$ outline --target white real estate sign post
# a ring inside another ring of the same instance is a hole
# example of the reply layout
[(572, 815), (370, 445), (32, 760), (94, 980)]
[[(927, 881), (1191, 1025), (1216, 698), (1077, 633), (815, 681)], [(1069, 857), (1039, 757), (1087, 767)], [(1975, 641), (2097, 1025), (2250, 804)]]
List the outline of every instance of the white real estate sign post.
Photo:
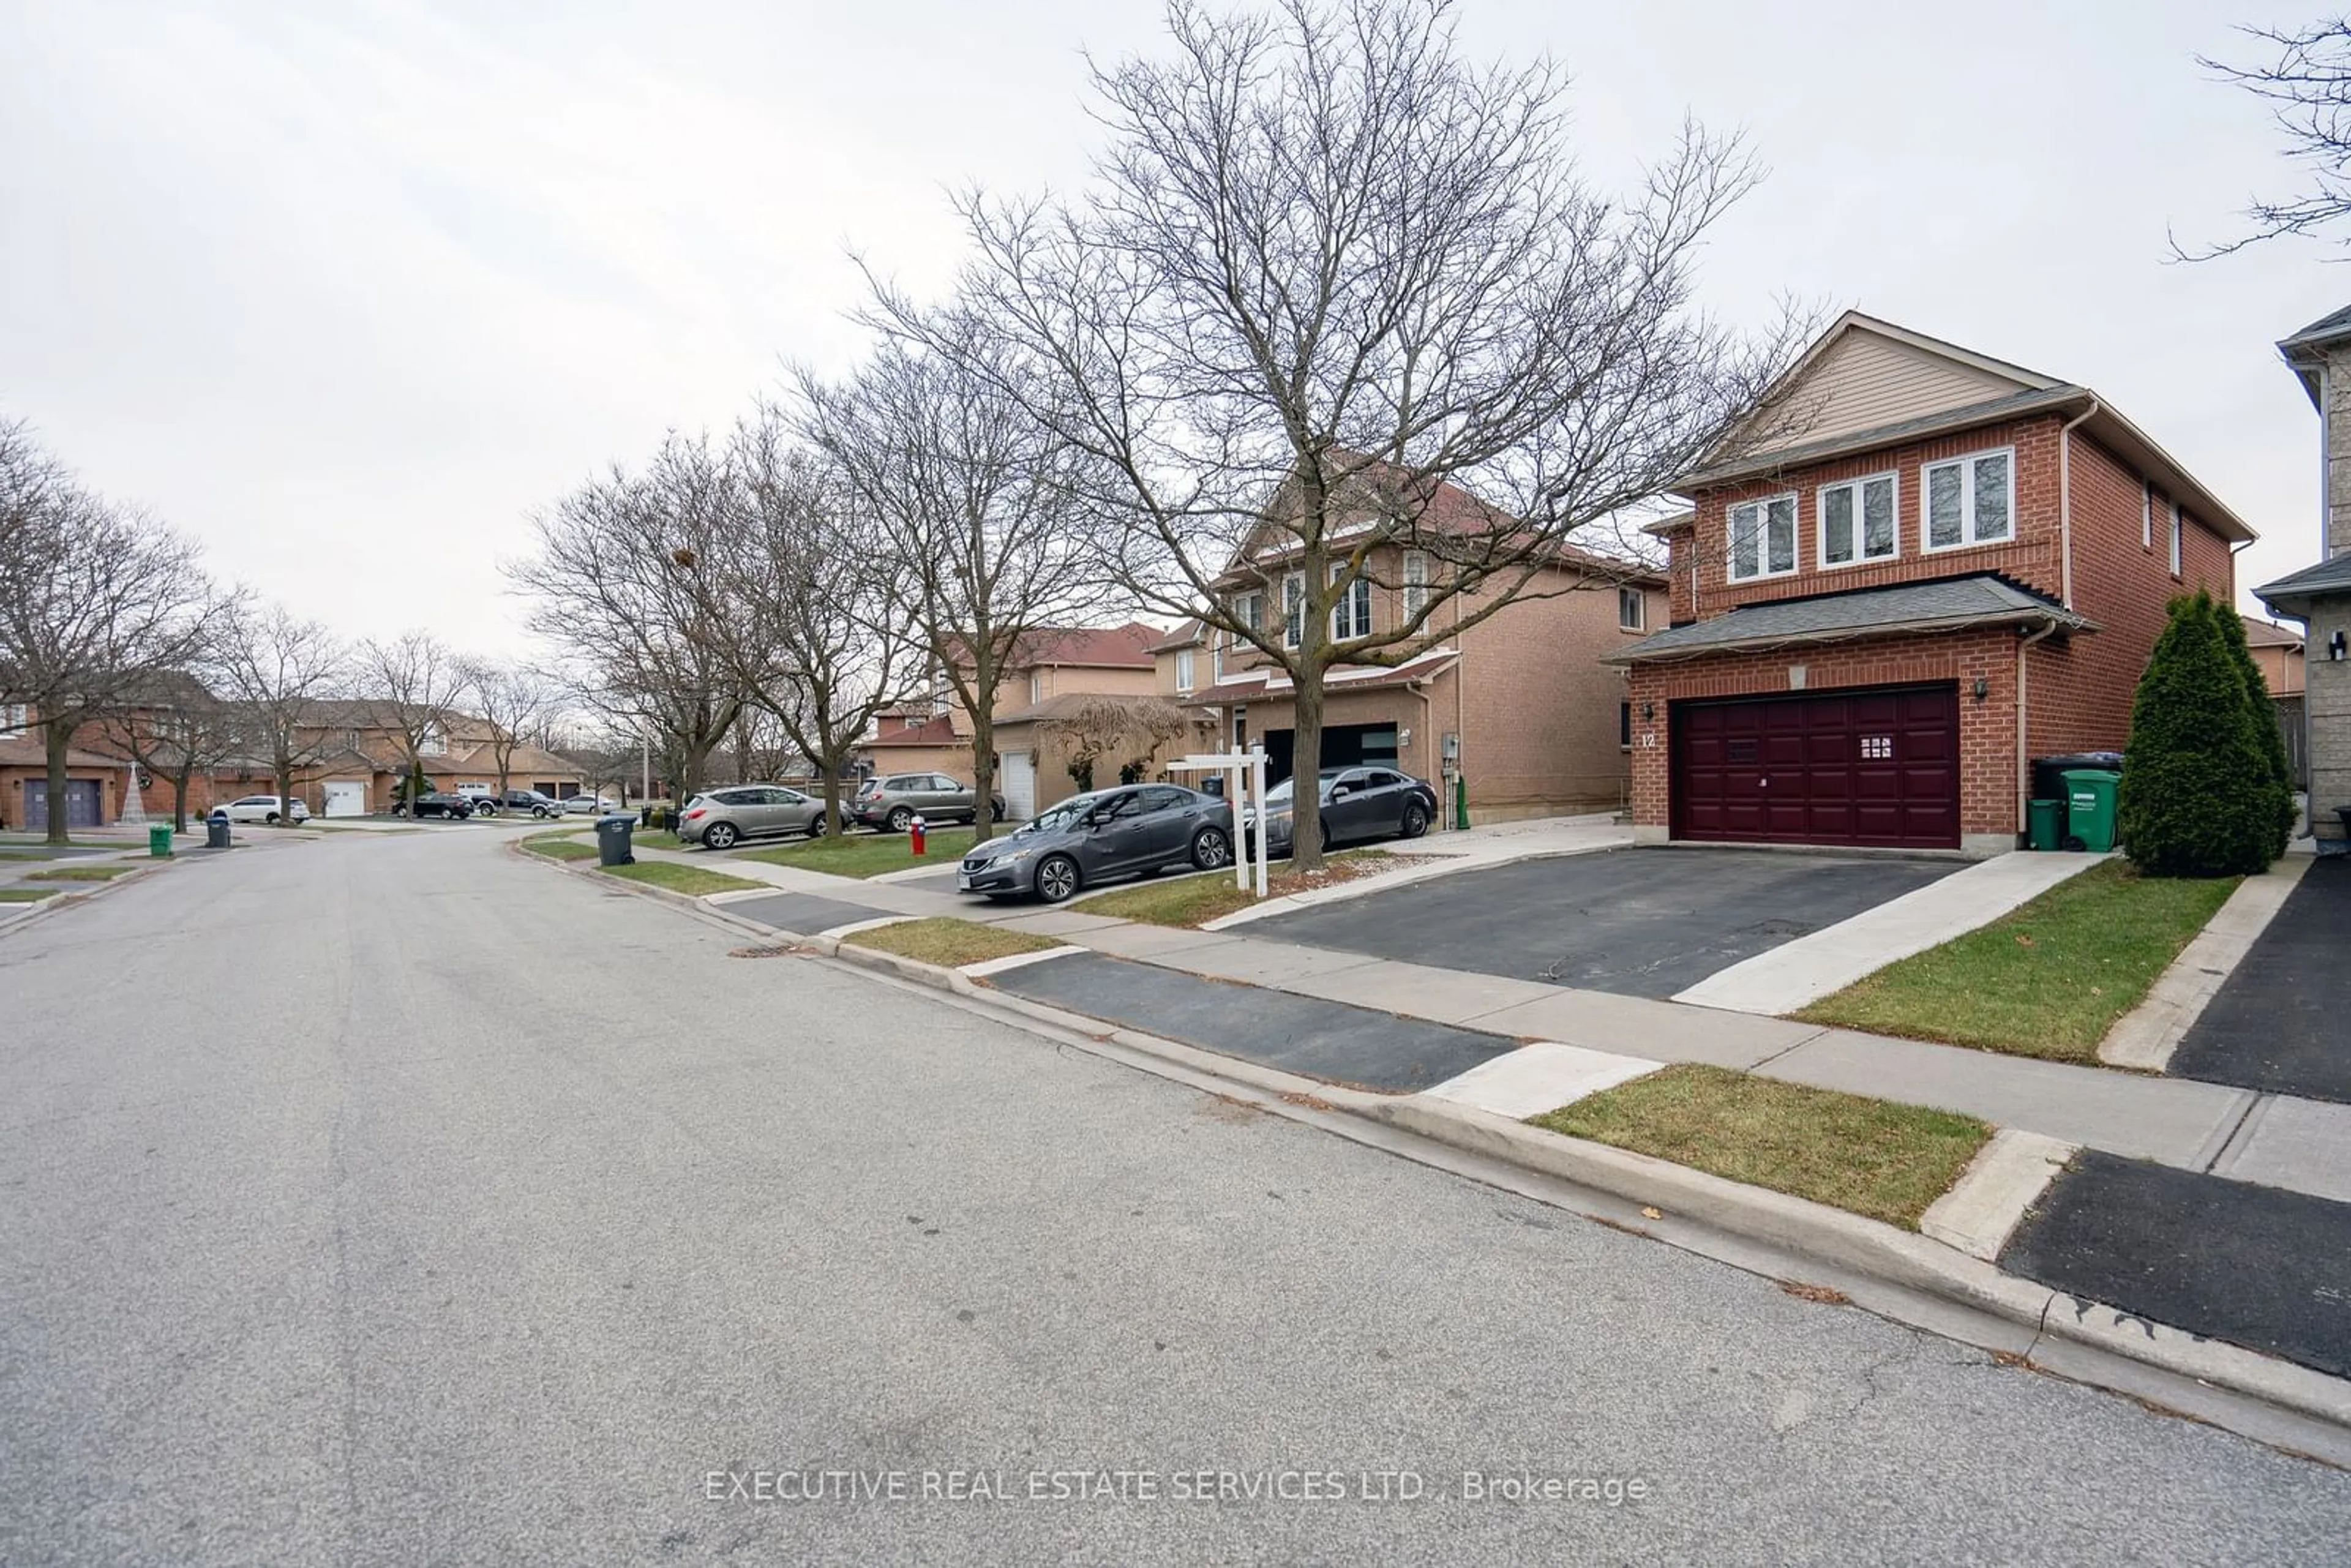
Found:
[(1248, 806), (1255, 809), (1260, 828), (1252, 836), (1253, 845), (1246, 853), (1236, 845), (1235, 866), (1236, 887), (1249, 892), (1253, 860), (1255, 895), (1262, 900), (1268, 894), (1268, 833), (1263, 830), (1266, 755), (1260, 745), (1244, 753), (1220, 753), (1188, 756), (1168, 763), (1169, 770), (1180, 774), (1218, 772), (1226, 780), (1225, 797), (1232, 809), (1236, 833), (1242, 831)]

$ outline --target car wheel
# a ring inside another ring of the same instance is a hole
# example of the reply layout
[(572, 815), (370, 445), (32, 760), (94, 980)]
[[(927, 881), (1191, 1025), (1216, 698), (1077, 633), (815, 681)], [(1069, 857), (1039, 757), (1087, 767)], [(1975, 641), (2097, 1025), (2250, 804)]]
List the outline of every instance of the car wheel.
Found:
[(1428, 826), (1428, 813), (1421, 803), (1416, 800), (1408, 803), (1404, 811), (1401, 826), (1401, 836), (1408, 841), (1425, 835)]
[(551, 813), (545, 807), (535, 807), (532, 811), (535, 818), (544, 820), (549, 817)]
[(806, 836), (810, 839), (822, 838), (828, 831), (828, 815), (820, 811), (810, 821), (806, 831)]
[(906, 833), (910, 829), (914, 815), (909, 808), (903, 806), (893, 810), (886, 819), (889, 831), (897, 833)]
[(1200, 871), (1213, 871), (1230, 864), (1232, 857), (1231, 844), (1228, 835), (1219, 828), (1212, 826), (1201, 829), (1194, 837), (1191, 847), (1192, 864)]
[(281, 820), (280, 815), (273, 810), (266, 815), (265, 821), (267, 825), (277, 825)]
[(1321, 850), (1327, 853), (1332, 846), (1332, 835), (1327, 822), (1318, 823), (1319, 843)]
[(1076, 862), (1067, 855), (1056, 854), (1048, 857), (1039, 864), (1034, 874), (1034, 885), (1040, 897), (1050, 903), (1062, 903), (1075, 895), (1081, 878)]
[(1006, 808), (1000, 803), (993, 803), (990, 808), (991, 822), (1002, 823), (1006, 817)]
[(705, 849), (722, 852), (731, 849), (737, 841), (739, 835), (733, 825), (720, 821), (705, 829), (701, 838)]

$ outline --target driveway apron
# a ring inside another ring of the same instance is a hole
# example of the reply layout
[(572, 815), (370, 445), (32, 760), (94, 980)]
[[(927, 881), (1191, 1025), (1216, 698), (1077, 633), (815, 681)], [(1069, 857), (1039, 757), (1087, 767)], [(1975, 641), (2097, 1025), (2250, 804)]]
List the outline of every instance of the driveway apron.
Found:
[(2329, 858), (2313, 865), (2180, 1041), (2168, 1070), (2172, 1075), (2307, 1098), (2351, 1103), (2351, 858)]

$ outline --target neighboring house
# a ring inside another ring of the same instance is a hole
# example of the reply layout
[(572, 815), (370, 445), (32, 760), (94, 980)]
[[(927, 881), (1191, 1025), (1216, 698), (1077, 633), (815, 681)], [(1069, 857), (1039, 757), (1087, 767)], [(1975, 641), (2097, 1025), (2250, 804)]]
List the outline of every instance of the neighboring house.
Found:
[(2252, 615), (2241, 615), (2250, 650), (2272, 698), (2282, 700), (2301, 695), (2304, 689), (2304, 639), (2298, 631)]
[[(0, 828), (14, 831), (45, 831), (48, 822), (47, 757), (42, 734), (28, 727), (31, 716), (14, 705), (0, 711)], [(112, 823), (120, 818), (131, 775), (122, 761), (79, 747), (68, 749), (66, 801), (68, 828), (96, 828)]]
[(874, 733), (859, 746), (856, 761), (862, 770), (880, 776), (928, 771), (946, 774), (968, 784), (974, 758), (967, 736), (959, 736), (948, 714), (925, 704), (884, 711), (876, 716)]
[(2233, 603), (2233, 548), (2254, 537), (2241, 518), (2094, 392), (1851, 311), (1810, 349), (1778, 389), (1775, 434), (1732, 446), (1674, 487), (1694, 510), (1654, 528), (1670, 545), (1672, 625), (1609, 656), (1629, 668), (1635, 825), (1643, 838), (2003, 852), (2020, 842), (2033, 757), (2125, 747), (2137, 684), (2175, 596), (2202, 588)]
[[(1623, 806), (1625, 788), (1625, 679), (1599, 660), (1664, 620), (1665, 578), (1639, 564), (1562, 545), (1556, 564), (1538, 570), (1522, 598), (1474, 625), (1458, 624), (1482, 606), (1478, 593), (1463, 593), (1434, 612), (1427, 647), (1394, 665), (1336, 665), (1326, 672), (1320, 767), (1385, 764), (1436, 783), (1449, 802), (1454, 779), (1464, 780), (1473, 823)], [(1296, 766), (1291, 682), (1253, 645), (1190, 622), (1156, 644), (1159, 688), (1201, 717), (1205, 750), (1267, 749), (1269, 782), (1289, 778)], [(1334, 637), (1400, 623), (1421, 608), (1415, 599), (1432, 580), (1429, 556), (1398, 547), (1373, 552), (1368, 577), (1332, 613)], [(1217, 585), (1238, 617), (1259, 627), (1281, 623), (1281, 597), (1304, 581), (1280, 553), (1295, 545), (1269, 531), (1267, 550), (1235, 561)], [(1425, 527), (1469, 529), (1508, 523), (1457, 486), (1445, 485), (1426, 510)]]
[(2320, 414), (2323, 449), (2322, 550), (2319, 563), (2254, 590), (2272, 612), (2303, 623), (2306, 646), (2315, 652), (2304, 669), (2305, 742), (2311, 829), (2322, 853), (2351, 852), (2351, 835), (2340, 812), (2351, 805), (2351, 307), (2316, 321), (2277, 345)]

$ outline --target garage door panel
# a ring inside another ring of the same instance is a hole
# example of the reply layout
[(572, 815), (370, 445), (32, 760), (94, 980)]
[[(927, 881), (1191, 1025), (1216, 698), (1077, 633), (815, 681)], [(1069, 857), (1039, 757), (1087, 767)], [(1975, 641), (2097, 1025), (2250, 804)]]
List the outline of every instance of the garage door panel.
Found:
[(1782, 696), (1675, 705), (1671, 707), (1673, 832), (1689, 839), (1864, 845), (1902, 848), (1949, 848), (1958, 846), (1959, 779), (1957, 687), (1949, 686)]

